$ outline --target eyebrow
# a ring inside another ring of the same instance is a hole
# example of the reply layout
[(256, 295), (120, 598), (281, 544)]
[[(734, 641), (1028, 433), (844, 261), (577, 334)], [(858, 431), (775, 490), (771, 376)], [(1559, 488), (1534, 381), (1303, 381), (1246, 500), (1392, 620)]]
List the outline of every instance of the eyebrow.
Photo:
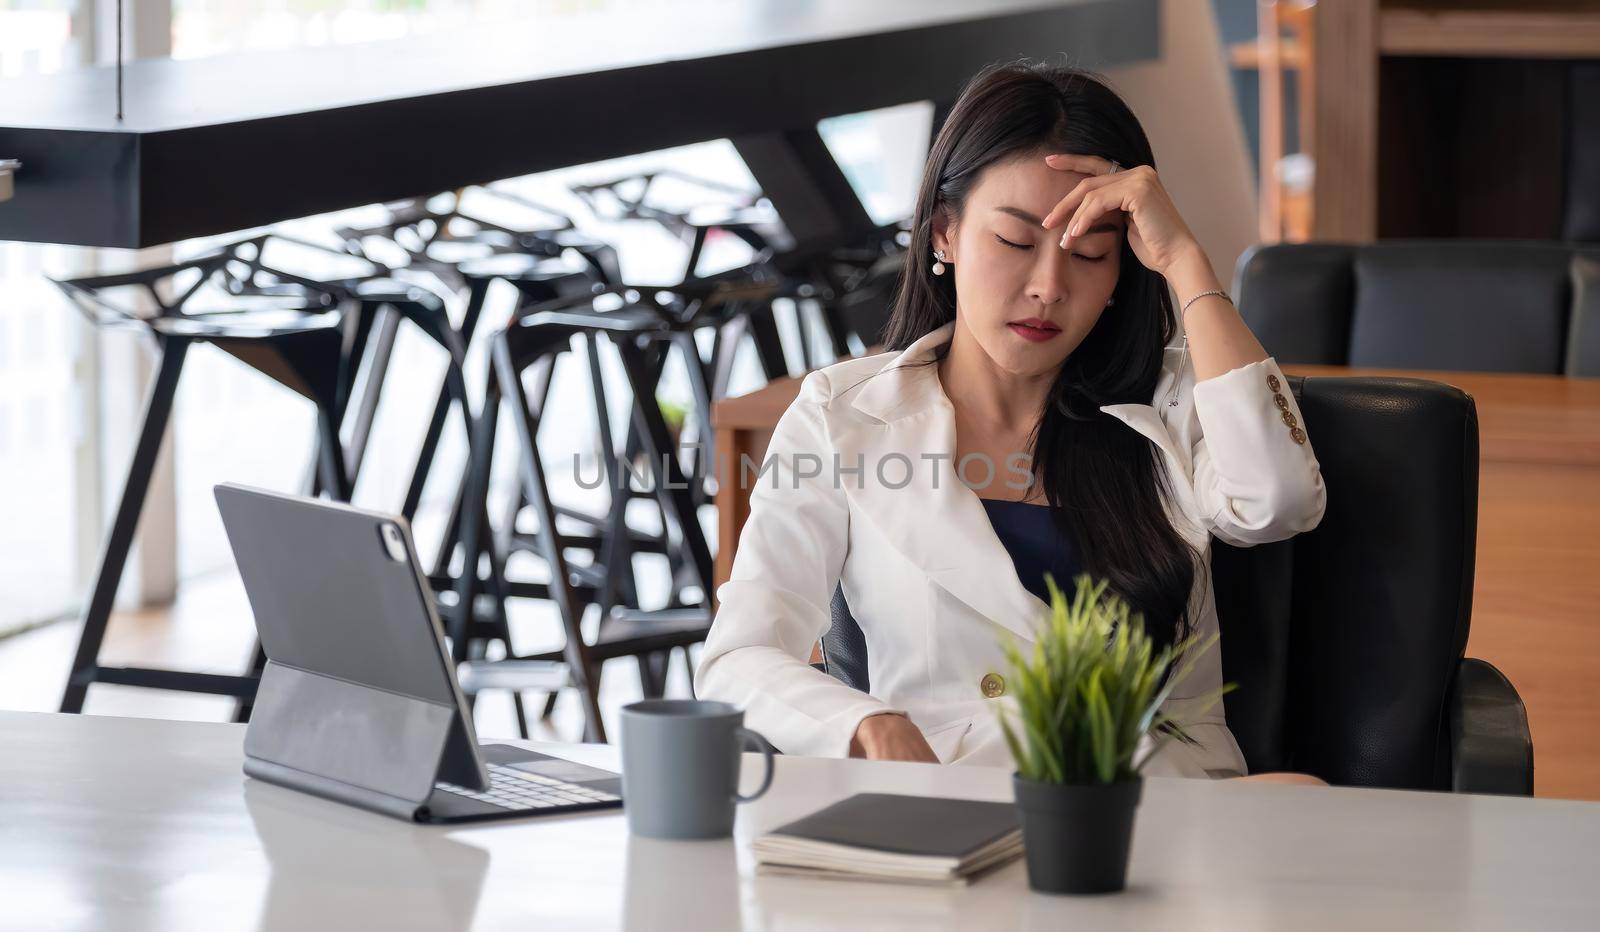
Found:
[[(1018, 207), (1006, 206), (995, 207), (995, 211), (1013, 216), (1031, 224), (1038, 225), (1042, 224), (1042, 218)], [(1085, 232), (1082, 236), (1108, 232), (1118, 232), (1119, 228), (1114, 224), (1106, 222), (1097, 224)]]

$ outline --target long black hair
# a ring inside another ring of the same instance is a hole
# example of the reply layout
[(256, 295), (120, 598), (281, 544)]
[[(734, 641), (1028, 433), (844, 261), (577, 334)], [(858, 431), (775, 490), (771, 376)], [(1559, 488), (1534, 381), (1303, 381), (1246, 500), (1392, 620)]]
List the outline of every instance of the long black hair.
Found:
[[(1163, 507), (1171, 492), (1151, 441), (1099, 410), (1102, 405), (1131, 402), (1149, 405), (1162, 369), (1164, 347), (1176, 331), (1166, 280), (1137, 261), (1124, 235), (1112, 304), (1060, 368), (1030, 442), (1030, 454), (1057, 525), (1075, 546), (1083, 566), (1144, 615), (1146, 629), (1159, 646), (1182, 638), (1188, 629), (1188, 603), (1196, 569), (1196, 555), (1174, 529)], [(900, 350), (956, 317), (955, 276), (931, 274), (934, 216), (960, 217), (967, 198), (983, 170), (997, 162), (1044, 151), (1097, 155), (1128, 168), (1156, 164), (1147, 137), (1132, 111), (1098, 75), (1077, 68), (1025, 62), (993, 64), (970, 79), (932, 144), (917, 199), (910, 242), (884, 341), (888, 350)]]

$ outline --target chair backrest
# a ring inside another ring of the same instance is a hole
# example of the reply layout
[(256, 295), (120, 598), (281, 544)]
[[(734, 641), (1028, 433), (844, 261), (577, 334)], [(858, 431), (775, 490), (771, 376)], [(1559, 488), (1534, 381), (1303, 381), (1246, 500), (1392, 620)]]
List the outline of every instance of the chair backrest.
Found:
[(1245, 549), (1214, 545), (1212, 562), (1226, 678), (1241, 685), (1225, 702), (1229, 723), (1253, 771), (1289, 769), (1311, 772), (1339, 784), (1419, 788), (1448, 787), (1446, 700), (1465, 647), (1471, 614), (1478, 483), (1478, 437), (1475, 407), (1469, 395), (1439, 383), (1410, 380), (1330, 378), (1290, 380), (1316, 448), (1329, 499), (1319, 528), (1285, 542)]
[[(1224, 700), (1228, 721), (1252, 772), (1289, 769), (1310, 772), (1338, 784), (1407, 788), (1447, 788), (1449, 783), (1447, 700), (1468, 636), (1475, 553), (1478, 441), (1475, 407), (1469, 395), (1439, 383), (1402, 379), (1289, 379), (1316, 447), (1328, 492), (1327, 509), (1318, 528), (1288, 541), (1242, 549), (1214, 542), (1211, 565), (1219, 618), (1224, 676), (1239, 687)], [(836, 589), (833, 627), (822, 640), (829, 672), (857, 688), (867, 687), (865, 638)]]
[(1600, 327), (1600, 249), (1533, 241), (1407, 240), (1358, 245), (1320, 243), (1255, 246), (1240, 257), (1233, 291), (1242, 315), (1266, 348), (1283, 363), (1310, 363), (1392, 368), (1539, 373), (1600, 376), (1600, 340), (1581, 338)]

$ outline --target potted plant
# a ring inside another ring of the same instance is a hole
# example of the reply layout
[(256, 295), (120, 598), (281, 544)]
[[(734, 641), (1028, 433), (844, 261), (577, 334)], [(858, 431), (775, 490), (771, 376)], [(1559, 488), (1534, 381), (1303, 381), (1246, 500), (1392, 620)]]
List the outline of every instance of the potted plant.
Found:
[[(1029, 884), (1034, 890), (1053, 893), (1098, 893), (1119, 891), (1125, 886), (1135, 814), (1142, 792), (1141, 767), (1169, 740), (1193, 742), (1181, 723), (1159, 710), (1173, 688), (1215, 638), (1199, 645), (1193, 636), (1157, 651), (1144, 629), (1142, 615), (1130, 612), (1128, 604), (1085, 574), (1079, 576), (1071, 602), (1047, 574), (1052, 610), (1041, 622), (1031, 651), (1025, 652), (1012, 638), (1003, 643), (1016, 705), (1017, 725), (1005, 706), (1000, 706), (1000, 723), (1017, 768), (1012, 779), (1023, 832)], [(1152, 738), (1149, 751), (1135, 761), (1144, 736)], [(1208, 697), (1213, 703), (1231, 688), (1231, 683)]]

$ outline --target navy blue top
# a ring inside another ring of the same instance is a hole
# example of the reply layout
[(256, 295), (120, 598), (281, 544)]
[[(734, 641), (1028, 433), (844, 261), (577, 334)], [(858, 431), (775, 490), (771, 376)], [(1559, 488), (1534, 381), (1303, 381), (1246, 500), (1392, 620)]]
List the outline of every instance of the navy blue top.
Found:
[(1074, 591), (1073, 581), (1082, 569), (1071, 541), (1063, 536), (1052, 519), (1048, 505), (980, 498), (996, 534), (1011, 556), (1019, 579), (1026, 588), (1049, 605), (1050, 598), (1043, 574), (1048, 571), (1064, 594), (1070, 599)]

